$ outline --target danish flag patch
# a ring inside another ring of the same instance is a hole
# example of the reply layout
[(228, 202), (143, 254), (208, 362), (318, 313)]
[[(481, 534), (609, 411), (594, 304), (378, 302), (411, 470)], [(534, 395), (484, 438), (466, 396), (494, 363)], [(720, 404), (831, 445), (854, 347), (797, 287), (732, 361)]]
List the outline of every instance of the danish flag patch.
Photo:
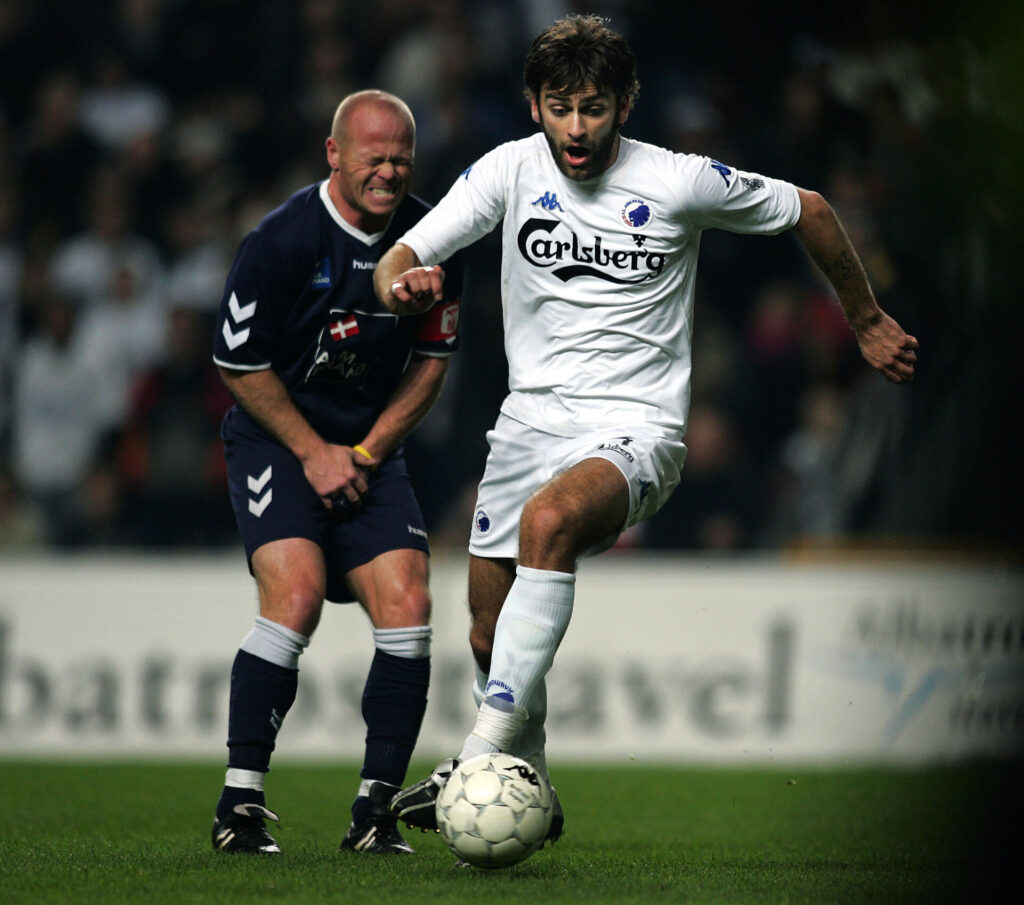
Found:
[(359, 333), (359, 328), (355, 315), (351, 315), (344, 319), (333, 322), (329, 325), (329, 332), (334, 340), (339, 341), (348, 337)]

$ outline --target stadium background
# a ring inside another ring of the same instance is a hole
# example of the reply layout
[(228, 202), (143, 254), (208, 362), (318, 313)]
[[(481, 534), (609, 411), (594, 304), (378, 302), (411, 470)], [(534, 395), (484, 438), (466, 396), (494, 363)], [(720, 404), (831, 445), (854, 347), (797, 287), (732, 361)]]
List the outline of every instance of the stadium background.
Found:
[[(186, 676), (168, 707), (187, 723), (204, 663), (191, 656), (189, 635), (209, 630), (227, 659), (250, 618), (251, 593), (224, 490), (217, 426), (228, 399), (210, 363), (212, 320), (228, 265), (242, 235), (292, 191), (324, 176), (323, 143), (336, 102), (349, 90), (378, 85), (407, 98), (419, 122), (416, 193), (435, 202), (461, 170), (489, 147), (533, 129), (521, 96), (520, 65), (531, 36), (576, 3), (385, 0), (369, 5), (325, 0), (128, 0), (88, 3), (0, 0), (0, 739), (6, 752), (117, 750), (126, 729), (105, 694), (125, 683), (141, 750), (168, 750), (144, 695), (173, 684), (158, 659), (177, 619), (189, 628), (170, 647)], [(695, 658), (707, 640), (757, 628), (724, 654), (759, 663), (778, 607), (799, 609), (798, 637), (816, 639), (821, 658), (866, 618), (888, 627), (873, 641), (888, 654), (907, 641), (912, 675), (974, 688), (991, 667), (1003, 680), (979, 750), (1017, 753), (1021, 723), (1021, 383), (1015, 348), (1021, 322), (1014, 284), (1021, 200), (1020, 17), (996, 5), (981, 16), (869, 1), (851, 15), (813, 4), (693, 6), (611, 0), (585, 7), (608, 15), (636, 49), (643, 91), (626, 134), (821, 190), (837, 209), (863, 258), (883, 306), (922, 342), (917, 381), (893, 388), (865, 368), (838, 309), (790, 235), (767, 240), (706, 233), (697, 292), (690, 454), (681, 487), (662, 513), (621, 541), (594, 574), (624, 575), (635, 589), (661, 568), (680, 589), (711, 568), (723, 584), (703, 591), (704, 606), (736, 605), (700, 631), (663, 585), (638, 595), (651, 631)], [(462, 551), (488, 429), (504, 392), (495, 236), (470, 251), (462, 344), (444, 397), (407, 447), (435, 547), (445, 663), (461, 662)], [(366, 657), (367, 639), (343, 627), (308, 656)], [(866, 570), (875, 581), (829, 620), (830, 586)], [(181, 736), (198, 753), (220, 742), (220, 716), (207, 714), (207, 734)], [(808, 559), (835, 563), (816, 591), (797, 574)], [(867, 659), (897, 709), (900, 691), (869, 651)], [(950, 631), (959, 657), (952, 680), (941, 661)], [(192, 580), (178, 593), (194, 605), (175, 609), (172, 575)], [(604, 646), (600, 635), (573, 655), (583, 664)], [(596, 625), (622, 600), (595, 603)], [(744, 608), (750, 599), (772, 602), (751, 620)], [(775, 599), (795, 580), (797, 602)], [(935, 754), (966, 753), (943, 742)], [(683, 740), (701, 726), (688, 717)]]

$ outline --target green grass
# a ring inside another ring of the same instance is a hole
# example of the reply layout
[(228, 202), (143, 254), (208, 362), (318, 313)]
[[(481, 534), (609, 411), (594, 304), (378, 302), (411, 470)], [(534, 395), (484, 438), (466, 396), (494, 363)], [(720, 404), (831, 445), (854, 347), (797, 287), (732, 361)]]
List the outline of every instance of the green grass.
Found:
[[(285, 819), (274, 832), (285, 853), (279, 858), (228, 857), (211, 851), (208, 828), (222, 773), (218, 767), (160, 763), (72, 764), (0, 761), (0, 903), (231, 905), (235, 903), (418, 905), (424, 903), (555, 905), (559, 903), (848, 903), (934, 903), (1011, 900), (992, 895), (1012, 864), (1020, 893), (1020, 833), (1015, 852), (1003, 832), (1021, 823), (1022, 784), (1008, 765), (915, 770), (821, 770), (802, 768), (774, 771), (623, 766), (557, 768), (556, 779), (567, 817), (565, 838), (514, 869), (493, 872), (459, 869), (438, 836), (408, 833), (418, 857), (375, 858), (338, 852), (356, 769), (280, 762), (269, 779), (269, 802)], [(419, 763), (412, 777), (430, 768)]]

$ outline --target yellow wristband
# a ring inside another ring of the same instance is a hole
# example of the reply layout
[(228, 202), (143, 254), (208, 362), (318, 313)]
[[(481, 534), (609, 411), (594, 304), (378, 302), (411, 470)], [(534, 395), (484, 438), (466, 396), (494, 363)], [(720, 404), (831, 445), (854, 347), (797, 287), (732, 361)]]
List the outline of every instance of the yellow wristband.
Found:
[[(353, 451), (358, 453), (362, 456), (368, 459), (372, 459), (373, 457), (366, 449), (366, 448), (359, 444), (352, 446)], [(370, 467), (375, 470), (377, 466), (375, 464)]]

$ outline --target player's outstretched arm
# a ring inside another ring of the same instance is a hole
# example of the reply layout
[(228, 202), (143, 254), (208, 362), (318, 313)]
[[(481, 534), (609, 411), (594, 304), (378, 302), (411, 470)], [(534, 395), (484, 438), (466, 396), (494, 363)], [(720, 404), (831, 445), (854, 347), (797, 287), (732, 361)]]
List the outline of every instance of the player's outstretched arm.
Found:
[(396, 243), (380, 260), (374, 273), (374, 290), (379, 300), (388, 310), (397, 315), (408, 315), (422, 313), (443, 299), (444, 271), (438, 266), (423, 266), (412, 249), (401, 243)]
[(797, 236), (811, 257), (829, 280), (856, 335), (863, 357), (892, 383), (906, 383), (913, 379), (917, 357), (918, 343), (878, 306), (859, 258), (835, 213), (826, 200), (818, 193), (800, 189), (801, 215), (796, 227)]

